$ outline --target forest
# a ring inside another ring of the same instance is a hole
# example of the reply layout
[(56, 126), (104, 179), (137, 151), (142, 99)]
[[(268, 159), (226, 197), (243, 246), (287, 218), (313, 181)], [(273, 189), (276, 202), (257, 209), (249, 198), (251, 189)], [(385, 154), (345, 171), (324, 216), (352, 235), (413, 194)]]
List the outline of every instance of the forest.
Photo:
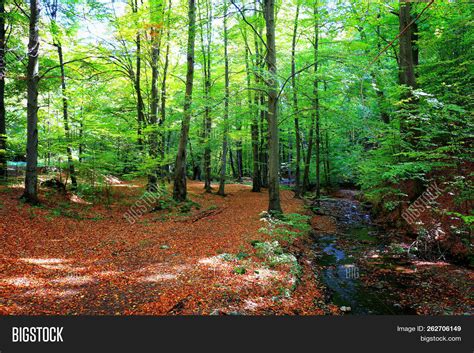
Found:
[(145, 315), (328, 315), (369, 314), (470, 315), (472, 269), (473, 131), (474, 7), (468, 1), (268, 0), (0, 0), (0, 315), (40, 314)]

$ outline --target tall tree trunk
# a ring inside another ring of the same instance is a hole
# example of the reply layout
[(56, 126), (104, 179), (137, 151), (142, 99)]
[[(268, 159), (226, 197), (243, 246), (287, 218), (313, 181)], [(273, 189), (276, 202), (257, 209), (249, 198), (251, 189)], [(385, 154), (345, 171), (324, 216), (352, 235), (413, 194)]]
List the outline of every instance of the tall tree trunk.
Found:
[[(138, 31), (135, 38), (136, 44), (136, 72), (133, 72), (133, 68), (131, 68), (130, 76), (134, 82), (133, 83), (137, 101), (136, 100), (137, 118), (137, 142), (140, 150), (143, 150), (143, 130), (145, 119), (144, 110), (145, 110), (142, 92), (141, 89), (141, 35), (139, 31)], [(138, 0), (131, 0), (132, 13), (137, 13), (139, 5), (138, 4)]]
[(211, 5), (208, 0), (204, 0), (206, 17), (202, 18), (202, 9), (201, 2), (198, 2), (199, 18), (200, 27), (201, 47), (203, 59), (203, 69), (205, 110), (204, 113), (204, 125), (203, 134), (204, 152), (203, 156), (204, 164), (204, 187), (207, 192), (211, 192), (212, 171), (211, 162), (211, 147), (210, 143), (211, 137), (212, 122), (210, 105), (211, 95), (211, 53), (212, 31), (212, 18)]
[(268, 70), (270, 74), (270, 80), (268, 83), (268, 126), (269, 174), (269, 204), (268, 209), (269, 213), (282, 213), (282, 209), (280, 204), (279, 183), (279, 148), (278, 125), (278, 88), (276, 58), (275, 31), (275, 0), (264, 0), (264, 14), (266, 25), (267, 49), (267, 54), (266, 61)]
[(321, 148), (320, 139), (321, 136), (320, 131), (320, 116), (319, 93), (319, 85), (318, 70), (319, 62), (318, 64), (319, 44), (319, 7), (318, 0), (315, 0), (314, 7), (314, 63), (315, 61), (314, 70), (315, 70), (314, 74), (313, 99), (313, 114), (315, 114), (315, 123), (316, 129), (315, 133), (316, 163), (316, 199), (319, 204), (320, 197), (320, 172), (321, 168), (320, 161), (321, 163), (320, 152)]
[(238, 177), (237, 170), (234, 165), (235, 163), (233, 154), (232, 149), (233, 148), (229, 147), (229, 160), (232, 172), (233, 177), (237, 180)]
[(262, 107), (266, 104), (264, 94), (260, 94), (259, 100), (260, 98), (259, 106), (263, 108), (260, 109), (260, 140), (259, 153), (261, 181), (261, 186), (268, 189), (268, 172), (269, 174), (268, 160), (268, 115), (267, 111)]
[(61, 78), (62, 101), (63, 109), (63, 120), (66, 140), (67, 144), (66, 148), (68, 163), (69, 174), (71, 178), (71, 184), (74, 191), (77, 187), (77, 181), (75, 173), (75, 168), (72, 156), (71, 138), (71, 134), (69, 125), (68, 106), (68, 102), (66, 88), (65, 68), (61, 42), (57, 39), (55, 45), (56, 47), (60, 66)]
[[(161, 89), (161, 94), (160, 117), (159, 124), (162, 130), (163, 125), (166, 120), (166, 112), (167, 90), (167, 79), (169, 64), (170, 44), (171, 32), (170, 28), (171, 22), (170, 23), (171, 16), (172, 0), (169, 0), (167, 17), (166, 48), (165, 60), (163, 69)], [(161, 131), (161, 147), (160, 145), (161, 163), (165, 160), (166, 148), (166, 135), (164, 131)], [(163, 181), (165, 176), (167, 175), (169, 170), (169, 166), (163, 164), (161, 168), (162, 173), (161, 177)]]
[(305, 160), (305, 161), (302, 190), (303, 193), (309, 190), (309, 173), (312, 154), (313, 144), (314, 134), (315, 116), (313, 113), (311, 116), (310, 128), (309, 132), (308, 147), (307, 154)]
[(229, 69), (228, 46), (228, 30), (227, 25), (228, 7), (227, 0), (224, 0), (224, 51), (225, 73), (225, 88), (224, 111), (224, 128), (222, 148), (222, 155), (220, 177), (220, 183), (219, 187), (218, 194), (225, 197), (225, 188), (226, 166), (226, 162), (228, 138), (228, 128), (229, 106), (229, 98), (230, 94), (229, 87)]
[(259, 152), (258, 147), (259, 133), (258, 128), (257, 111), (252, 106), (258, 107), (258, 96), (255, 92), (255, 105), (252, 101), (251, 80), (251, 76), (249, 58), (249, 50), (247, 45), (245, 51), (245, 56), (247, 76), (248, 101), (249, 109), (251, 109), (250, 113), (252, 117), (251, 124), (251, 140), (253, 161), (252, 176), (252, 192), (260, 192), (261, 188), (260, 180), (261, 180), (259, 164)]
[(151, 41), (151, 63), (152, 75), (151, 86), (150, 109), (150, 122), (151, 126), (150, 139), (150, 156), (153, 161), (153, 168), (148, 176), (148, 183), (147, 188), (149, 191), (153, 191), (157, 190), (158, 174), (158, 169), (155, 165), (157, 162), (159, 145), (158, 138), (158, 109), (159, 103), (158, 80), (159, 73), (158, 66), (160, 54), (162, 33), (163, 33), (163, 17), (164, 7), (163, 0), (150, 0), (151, 29), (150, 33)]
[(6, 122), (5, 97), (5, 85), (6, 63), (5, 59), (6, 51), (6, 42), (5, 7), (5, 0), (0, 0), (0, 179), (6, 179), (7, 175), (7, 164), (6, 151), (7, 145)]
[(326, 186), (330, 186), (331, 184), (330, 171), (330, 160), (329, 139), (328, 128), (326, 128), (325, 135), (325, 174), (326, 172), (325, 176)]
[(28, 56), (27, 79), (27, 139), (26, 162), (25, 188), (23, 198), (30, 203), (38, 203), (37, 188), (37, 169), (38, 147), (38, 130), (37, 126), (38, 120), (38, 93), (39, 71), (39, 47), (40, 43), (39, 36), (39, 23), (40, 5), (39, 0), (30, 0), (30, 6), (29, 29)]
[[(416, 88), (415, 65), (415, 60), (418, 61), (417, 54), (418, 52), (414, 45), (413, 40), (416, 38), (414, 33), (415, 27), (413, 23), (400, 37), (399, 42), (399, 83), (402, 85), (406, 85), (412, 89)], [(400, 1), (399, 24), (400, 33), (409, 25), (412, 20), (411, 11), (411, 6), (410, 2)], [(411, 97), (411, 93), (407, 94)]]
[(178, 201), (185, 201), (187, 196), (186, 181), (186, 148), (188, 140), (191, 115), (192, 94), (193, 90), (194, 70), (195, 29), (196, 17), (196, 7), (195, 0), (188, 0), (188, 15), (189, 21), (187, 55), (187, 67), (186, 84), (184, 110), (181, 132), (175, 166), (173, 193), (173, 198)]
[(296, 46), (298, 29), (298, 25), (300, 9), (300, 3), (301, 2), (297, 1), (292, 41), (291, 63), (291, 67), (293, 98), (293, 109), (295, 130), (296, 142), (295, 140), (296, 148), (295, 177), (295, 196), (299, 198), (301, 191), (300, 181), (301, 177), (300, 165), (301, 157), (301, 139), (299, 121), (299, 116), (298, 99), (296, 81)]

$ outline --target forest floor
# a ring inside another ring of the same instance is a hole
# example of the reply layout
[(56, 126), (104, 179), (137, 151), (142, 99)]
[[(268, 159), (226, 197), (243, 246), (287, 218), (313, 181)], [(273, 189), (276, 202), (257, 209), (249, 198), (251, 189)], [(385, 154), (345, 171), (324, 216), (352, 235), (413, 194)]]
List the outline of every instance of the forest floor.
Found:
[[(472, 303), (470, 284), (474, 278), (473, 270), (441, 262), (429, 263), (406, 257), (402, 251), (408, 240), (385, 233), (371, 224), (367, 213), (361, 209), (351, 190), (342, 190), (323, 201), (318, 213), (311, 216), (312, 236), (301, 236), (293, 244), (286, 247), (286, 251), (296, 257), (300, 268), (298, 276), (287, 263), (270, 266), (252, 244), (269, 239), (269, 235), (258, 231), (264, 226), (260, 214), (267, 208), (268, 196), (266, 192), (252, 193), (249, 186), (241, 184), (226, 184), (227, 197), (205, 193), (201, 182), (188, 182), (190, 203), (158, 211), (148, 210), (131, 225), (124, 216), (143, 196), (145, 181), (122, 182), (113, 179), (110, 188), (89, 194), (88, 202), (70, 193), (66, 194), (42, 187), (40, 191), (41, 206), (30, 206), (20, 201), (22, 184), (0, 186), (0, 315), (82, 315), (211, 315), (241, 314), (248, 315), (337, 315), (345, 313), (420, 314), (469, 314)], [(281, 190), (282, 206), (286, 213), (309, 213), (308, 208), (288, 190)], [(348, 278), (347, 266), (358, 269), (357, 278)]]
[[(249, 186), (238, 184), (226, 185), (227, 197), (205, 193), (201, 182), (188, 182), (189, 198), (200, 207), (171, 214), (167, 211), (147, 212), (132, 225), (123, 216), (142, 195), (144, 182), (119, 183), (111, 187), (106, 200), (92, 204), (70, 194), (64, 195), (41, 187), (40, 196), (42, 203), (38, 208), (20, 202), (21, 185), (0, 188), (0, 314), (27, 315), (48, 314), (158, 315), (181, 314), (340, 314), (338, 306), (325, 304), (322, 286), (314, 276), (307, 245), (308, 239), (303, 237), (292, 246), (292, 251), (298, 256), (302, 271), (298, 282), (288, 266), (268, 267), (256, 253), (250, 242), (269, 238), (258, 230), (263, 226), (259, 214), (267, 208), (268, 197), (266, 192), (252, 193)], [(294, 199), (292, 191), (282, 191), (282, 206), (285, 212), (303, 211), (303, 201)]]

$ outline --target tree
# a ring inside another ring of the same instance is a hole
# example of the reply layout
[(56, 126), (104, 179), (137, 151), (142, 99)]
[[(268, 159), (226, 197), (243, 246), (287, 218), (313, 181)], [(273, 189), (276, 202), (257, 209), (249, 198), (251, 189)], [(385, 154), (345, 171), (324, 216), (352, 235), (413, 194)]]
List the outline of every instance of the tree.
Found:
[(65, 64), (64, 62), (63, 47), (61, 41), (60, 25), (57, 22), (57, 16), (59, 9), (58, 0), (45, 0), (45, 5), (46, 11), (50, 19), (50, 28), (53, 39), (53, 44), (56, 48), (59, 62), (62, 99), (62, 108), (64, 128), (67, 145), (66, 146), (69, 173), (71, 180), (72, 189), (77, 189), (77, 182), (74, 164), (72, 154), (71, 139), (68, 103), (66, 84)]
[(297, 1), (295, 13), (292, 41), (291, 60), (291, 76), (293, 95), (293, 111), (294, 117), (295, 135), (296, 139), (295, 143), (296, 149), (295, 176), (295, 196), (299, 198), (301, 191), (301, 187), (300, 183), (301, 177), (300, 175), (301, 171), (300, 167), (301, 155), (301, 136), (299, 120), (298, 95), (296, 81), (296, 49), (298, 29), (298, 25), (300, 10), (300, 3), (301, 2)]
[(39, 27), (40, 5), (39, 0), (30, 0), (29, 28), (28, 56), (27, 79), (27, 137), (26, 160), (25, 188), (23, 196), (26, 202), (34, 204), (39, 203), (37, 192), (37, 183), (38, 179), (37, 172), (38, 148), (38, 93), (39, 71), (39, 48), (40, 44), (39, 35)]
[(220, 183), (219, 187), (218, 194), (225, 197), (225, 183), (227, 155), (228, 139), (228, 131), (229, 109), (229, 99), (230, 95), (229, 86), (229, 68), (228, 45), (228, 27), (227, 23), (228, 19), (228, 5), (226, 0), (224, 0), (224, 51), (225, 73), (225, 87), (224, 110), (224, 126), (222, 148), (221, 168), (220, 175)]
[(6, 53), (6, 23), (5, 0), (0, 0), (0, 179), (7, 178), (7, 159), (6, 152), (7, 146), (6, 123), (5, 96), (5, 88), (6, 66), (6, 61), (5, 57)]
[[(211, 90), (212, 84), (211, 67), (212, 63), (211, 56), (212, 34), (212, 5), (209, 0), (204, 0), (204, 9), (201, 8), (203, 7), (202, 0), (199, 4), (199, 14), (200, 30), (201, 46), (203, 61), (202, 67), (204, 84), (203, 83), (205, 105), (204, 112), (203, 134), (204, 152), (203, 158), (204, 162), (204, 179), (205, 183), (204, 188), (207, 192), (211, 192), (212, 171), (211, 166), (211, 147), (210, 143), (212, 123), (210, 102), (211, 98)], [(205, 12), (205, 20), (202, 16), (203, 9)]]
[(195, 0), (189, 0), (188, 5), (188, 19), (189, 23), (188, 30), (187, 61), (186, 88), (185, 95), (184, 112), (178, 149), (178, 153), (176, 157), (173, 192), (173, 198), (177, 201), (183, 201), (187, 199), (186, 177), (186, 149), (188, 142), (190, 124), (194, 74), (194, 56), (196, 29), (195, 30), (196, 18), (196, 7)]
[(159, 95), (158, 88), (159, 70), (158, 66), (159, 62), (161, 45), (163, 32), (163, 19), (165, 7), (163, 1), (164, 0), (150, 0), (150, 17), (151, 56), (151, 87), (150, 110), (150, 155), (153, 165), (152, 169), (148, 176), (148, 190), (152, 191), (157, 189), (158, 173), (158, 168), (155, 166), (159, 151), (158, 131)]
[(264, 8), (263, 8), (266, 25), (267, 49), (267, 54), (266, 61), (269, 74), (268, 85), (268, 122), (269, 170), (269, 202), (268, 211), (271, 213), (282, 213), (280, 202), (279, 185), (279, 148), (278, 125), (278, 85), (276, 59), (275, 28), (275, 0), (264, 0)]

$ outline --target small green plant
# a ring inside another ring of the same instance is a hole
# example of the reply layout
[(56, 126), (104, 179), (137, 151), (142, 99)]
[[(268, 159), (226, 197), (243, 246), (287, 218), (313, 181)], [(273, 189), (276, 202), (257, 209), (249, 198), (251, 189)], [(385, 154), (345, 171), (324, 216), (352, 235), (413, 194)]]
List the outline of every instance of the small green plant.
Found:
[(234, 268), (234, 273), (237, 274), (242, 275), (246, 273), (247, 272), (245, 267), (241, 266), (237, 266), (239, 267)]
[(298, 236), (305, 235), (310, 230), (309, 217), (304, 215), (296, 214), (288, 214), (277, 217), (266, 212), (262, 213), (261, 221), (265, 222), (265, 227), (260, 228), (260, 232), (270, 235), (271, 237), (280, 241), (285, 241), (291, 244)]

